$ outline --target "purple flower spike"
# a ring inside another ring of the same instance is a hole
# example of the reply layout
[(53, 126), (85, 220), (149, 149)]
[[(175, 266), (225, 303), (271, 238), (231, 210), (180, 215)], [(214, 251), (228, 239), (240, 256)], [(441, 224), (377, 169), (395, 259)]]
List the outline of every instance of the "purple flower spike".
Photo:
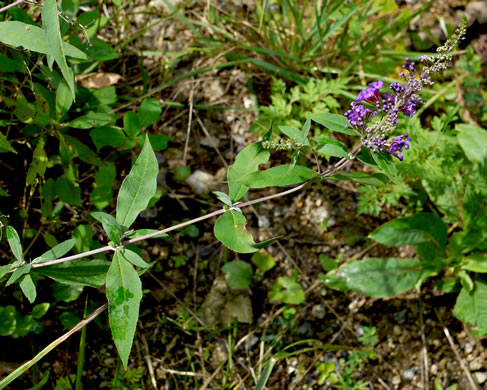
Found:
[(409, 148), (410, 138), (408, 138), (408, 133), (406, 133), (402, 135), (394, 138), (389, 146), (389, 152), (396, 157), (401, 161), (403, 161), (403, 154), (398, 154), (395, 152), (401, 152), (404, 150), (402, 149), (408, 150)]
[(358, 105), (354, 102), (351, 103), (352, 108), (345, 113), (344, 115), (352, 126), (358, 128), (362, 128), (371, 120), (372, 120), (377, 113), (377, 111), (373, 111), (367, 108), (362, 105)]
[(356, 99), (357, 104), (361, 101), (365, 101), (374, 104), (380, 100), (380, 89), (384, 86), (383, 81), (379, 80), (380, 81), (369, 83), (370, 87), (365, 89), (359, 93)]

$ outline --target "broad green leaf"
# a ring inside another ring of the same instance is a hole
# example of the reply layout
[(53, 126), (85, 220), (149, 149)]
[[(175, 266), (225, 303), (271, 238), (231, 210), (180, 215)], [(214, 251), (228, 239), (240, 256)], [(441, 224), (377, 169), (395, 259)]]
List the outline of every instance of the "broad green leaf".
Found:
[(334, 157), (350, 159), (348, 155), (348, 150), (346, 146), (342, 143), (340, 141), (329, 138), (322, 137), (318, 140), (319, 144), (317, 148), (317, 152), (322, 155), (327, 156), (332, 156)]
[(348, 173), (346, 172), (342, 172), (326, 179), (331, 180), (350, 180), (355, 181), (362, 184), (378, 186), (382, 186), (388, 183), (389, 181), (388, 177), (381, 173), (377, 173), (369, 175), (363, 172), (352, 172)]
[[(4, 22), (0, 22), (0, 42), (16, 47), (22, 47), (28, 50), (44, 54), (51, 54), (50, 49), (44, 31), (40, 28), (36, 26), (16, 21), (6, 21)], [(83, 59), (87, 59), (86, 54), (74, 46), (66, 42), (62, 42), (63, 48), (66, 55), (74, 58)]]
[(109, 127), (100, 127), (94, 129), (90, 131), (90, 136), (97, 149), (99, 150), (105, 146), (111, 146), (115, 148), (123, 145), (126, 140), (126, 136), (122, 130), (117, 128)]
[(262, 274), (268, 271), (274, 267), (276, 263), (275, 259), (269, 254), (265, 251), (260, 251), (254, 254), (253, 254), (251, 259), (253, 263), (257, 266), (258, 269)]
[(45, 302), (43, 303), (37, 304), (33, 307), (32, 311), (32, 315), (34, 319), (39, 319), (43, 317), (47, 312), (50, 306), (50, 303)]
[(74, 246), (76, 242), (74, 238), (63, 242), (57, 245), (32, 261), (32, 264), (36, 264), (45, 262), (61, 258), (63, 256), (71, 250)]
[(458, 131), (457, 137), (459, 143), (468, 159), (473, 163), (487, 164), (487, 130), (474, 126), (466, 124), (459, 124), (455, 126)]
[(286, 135), (293, 140), (297, 142), (302, 142), (302, 134), (300, 130), (294, 127), (290, 126), (279, 126), (280, 131), (284, 133)]
[(43, 28), (49, 49), (49, 53), (54, 59), (58, 65), (64, 78), (65, 79), (74, 99), (75, 99), (75, 94), (74, 75), (72, 70), (67, 64), (64, 51), (63, 42), (61, 35), (59, 22), (57, 5), (56, 0), (45, 0), (42, 9), (42, 22)]
[(365, 295), (378, 298), (391, 297), (412, 289), (416, 286), (417, 282), (422, 279), (424, 272), (420, 259), (378, 258), (369, 258), (364, 260), (352, 262), (346, 265), (331, 271), (324, 278), (324, 282), (328, 287), (342, 291), (352, 290)]
[(238, 154), (234, 164), (229, 167), (227, 174), (229, 190), (229, 195), (233, 202), (236, 202), (242, 198), (248, 191), (248, 186), (237, 182), (243, 179), (251, 173), (257, 171), (260, 164), (264, 164), (269, 160), (270, 154), (269, 150), (263, 148), (260, 142), (257, 142), (249, 145), (240, 152)]
[(113, 258), (112, 263), (106, 277), (106, 293), (109, 304), (109, 321), (112, 334), (114, 340), (122, 362), (125, 368), (127, 368), (130, 353), (138, 319), (140, 302), (142, 297), (142, 288), (140, 279), (137, 273), (129, 262), (123, 257), (119, 251), (116, 251)]
[(311, 119), (316, 122), (322, 125), (332, 131), (343, 133), (350, 135), (360, 136), (360, 133), (356, 130), (345, 127), (350, 125), (350, 124), (345, 116), (341, 115), (328, 113), (322, 114), (311, 114)]
[(4, 266), (0, 266), (0, 280), (4, 276), (10, 271), (11, 267), (10, 265), (2, 265)]
[(78, 157), (83, 161), (89, 164), (94, 165), (100, 166), (104, 163), (102, 161), (95, 152), (91, 150), (88, 146), (81, 142), (77, 139), (68, 135), (63, 136), (67, 142), (72, 145)]
[(35, 302), (36, 296), (36, 288), (33, 282), (32, 278), (29, 274), (25, 274), (22, 278), (19, 284), (21, 289), (23, 293), (29, 301), (31, 303)]
[(124, 180), (122, 184), (117, 198), (116, 219), (123, 229), (128, 229), (132, 224), (140, 212), (146, 208), (149, 202), (156, 192), (156, 184), (158, 172), (158, 163), (147, 136), (144, 145), (144, 146), (129, 174)]
[(0, 307), (0, 318), (2, 319), (0, 322), (0, 336), (9, 336), (14, 333), (16, 328), (16, 324), (17, 312), (15, 307), (11, 305), (7, 305), (9, 306)]
[(111, 263), (103, 260), (90, 260), (80, 259), (67, 262), (56, 264), (47, 267), (34, 268), (33, 272), (37, 273), (50, 278), (58, 282), (64, 283), (75, 286), (85, 286), (100, 287), (104, 285), (105, 283), (106, 274)]
[(109, 114), (101, 112), (91, 112), (93, 113), (88, 113), (77, 118), (65, 124), (66, 127), (81, 129), (87, 129), (95, 127), (98, 128), (110, 124), (114, 123), (118, 119), (117, 115), (113, 114)]
[(218, 191), (214, 191), (213, 194), (222, 202), (226, 205), (230, 207), (232, 206), (232, 201), (230, 197), (225, 193)]
[(134, 112), (130, 111), (126, 113), (125, 114), (123, 119), (124, 129), (125, 133), (129, 136), (136, 136), (141, 131), (142, 127), (139, 118)]
[(470, 294), (464, 286), (457, 298), (457, 300), (453, 312), (459, 319), (472, 325), (476, 328), (472, 332), (475, 336), (479, 337), (487, 334), (487, 282), (478, 277), (475, 283), (475, 288)]
[(275, 238), (259, 243), (255, 243), (251, 235), (245, 230), (246, 221), (245, 216), (240, 212), (229, 210), (219, 217), (215, 223), (214, 230), (215, 237), (223, 243), (227, 247), (235, 252), (244, 253), (252, 253), (258, 251), (277, 239)]
[(13, 148), (8, 140), (3, 133), (0, 132), (0, 152), (2, 152), (2, 149), (9, 152), (13, 152), (13, 153), (17, 154), (17, 151)]
[(393, 183), (399, 184), (400, 182), (397, 177), (397, 169), (394, 162), (392, 155), (390, 153), (382, 152), (373, 152), (372, 155), (373, 158), (377, 164), (380, 170), (382, 170), (384, 174), (386, 174)]
[(361, 148), (361, 153), (357, 159), (366, 165), (378, 170), (380, 168), (379, 167), (373, 157), (371, 151), (367, 147), (363, 146)]
[(229, 286), (233, 289), (244, 289), (250, 286), (253, 276), (253, 271), (251, 266), (247, 262), (241, 261), (232, 261), (225, 264), (222, 268), (222, 270), (225, 274), (225, 278)]
[(293, 166), (288, 164), (271, 168), (261, 171), (251, 173), (240, 179), (236, 180), (236, 182), (241, 183), (251, 188), (263, 188), (277, 186), (285, 186), (302, 183), (317, 176), (317, 172), (309, 168), (302, 166)]
[(139, 108), (138, 112), (138, 116), (141, 127), (145, 127), (155, 123), (159, 119), (162, 112), (161, 105), (156, 99), (145, 99)]
[(21, 277), (24, 275), (28, 274), (31, 270), (33, 265), (29, 264), (25, 264), (15, 269), (6, 284), (6, 287), (14, 283)]
[(15, 257), (18, 261), (23, 261), (23, 254), (22, 247), (19, 236), (15, 229), (11, 226), (7, 226), (6, 229), (7, 235), (7, 239), (10, 247)]
[(64, 283), (54, 282), (52, 289), (52, 296), (57, 300), (68, 303), (77, 300), (83, 291), (85, 287), (77, 285), (76, 286), (70, 285)]
[(145, 268), (149, 268), (151, 265), (147, 263), (144, 259), (135, 252), (131, 250), (125, 248), (121, 251), (121, 255), (129, 262), (134, 265), (138, 267)]
[(115, 244), (120, 245), (121, 236), (122, 234), (122, 230), (116, 219), (112, 216), (106, 213), (102, 212), (91, 212), (91, 215), (98, 221), (102, 224), (103, 228), (110, 240), (114, 242)]
[(304, 292), (299, 284), (293, 277), (279, 277), (275, 282), (272, 288), (268, 294), (269, 298), (275, 301), (282, 302), (288, 304), (302, 304), (305, 300), (305, 296)]
[(462, 265), (462, 269), (478, 273), (487, 273), (487, 257), (482, 255), (476, 254), (472, 254), (474, 255), (468, 255), (470, 256), (464, 258), (465, 264)]
[(409, 217), (401, 218), (390, 221), (376, 229), (369, 237), (383, 244), (393, 246), (422, 244), (421, 243), (431, 242), (439, 248), (444, 250), (446, 246), (447, 232), (447, 228), (443, 221), (437, 215), (430, 213), (421, 213)]
[(4, 73), (9, 72), (18, 72), (25, 73), (26, 71), (25, 65), (23, 64), (21, 59), (17, 57), (17, 59), (15, 60), (2, 55), (0, 55), (0, 68)]

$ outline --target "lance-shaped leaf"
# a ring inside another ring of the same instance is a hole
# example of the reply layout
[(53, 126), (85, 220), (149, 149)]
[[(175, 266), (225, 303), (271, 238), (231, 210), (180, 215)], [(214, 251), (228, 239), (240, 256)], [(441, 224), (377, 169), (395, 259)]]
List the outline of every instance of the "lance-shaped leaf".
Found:
[(14, 283), (22, 276), (28, 274), (31, 270), (33, 265), (29, 264), (25, 264), (15, 269), (6, 284), (6, 286), (8, 286)]
[(382, 186), (388, 183), (389, 181), (388, 177), (381, 173), (377, 173), (369, 175), (363, 172), (342, 172), (326, 179), (331, 180), (350, 180), (355, 181), (362, 184), (378, 186)]
[(128, 359), (131, 349), (138, 319), (140, 302), (142, 297), (142, 288), (140, 279), (137, 273), (131, 264), (123, 257), (119, 251), (116, 251), (106, 278), (106, 293), (109, 304), (109, 321), (112, 334), (123, 365), (126, 369), (128, 364)]
[(135, 252), (124, 247), (121, 251), (122, 256), (133, 265), (143, 268), (149, 268), (151, 265), (147, 263), (144, 259)]
[(150, 200), (156, 192), (156, 183), (158, 172), (158, 163), (147, 135), (143, 148), (129, 174), (124, 180), (120, 189), (117, 200), (116, 220), (125, 232), (131, 226), (140, 212), (146, 208)]
[(322, 138), (318, 139), (319, 146), (316, 151), (321, 155), (342, 158), (351, 159), (348, 155), (348, 150), (346, 146), (342, 143), (340, 141), (324, 137), (320, 137)]
[(332, 131), (343, 133), (350, 135), (360, 136), (360, 133), (356, 130), (345, 127), (350, 125), (345, 116), (341, 115), (328, 113), (323, 114), (312, 114), (311, 117), (312, 120), (322, 125)]
[(74, 246), (76, 242), (75, 238), (68, 240), (61, 243), (52, 248), (40, 256), (36, 258), (32, 261), (32, 264), (36, 264), (45, 262), (61, 258), (64, 255), (70, 251)]
[(245, 216), (241, 213), (233, 210), (229, 210), (219, 217), (214, 226), (214, 233), (217, 239), (221, 241), (224, 245), (235, 252), (244, 253), (251, 253), (256, 252), (278, 239), (277, 237), (260, 243), (255, 243), (251, 234), (247, 232), (245, 228), (246, 222)]
[(31, 304), (32, 303), (34, 302), (36, 298), (36, 288), (33, 282), (32, 278), (29, 274), (25, 274), (22, 278), (19, 284), (22, 291)]
[(302, 166), (295, 166), (287, 164), (252, 173), (251, 173), (244, 177), (237, 180), (237, 182), (242, 183), (251, 188), (261, 188), (277, 186), (284, 186), (302, 183), (317, 176), (317, 172), (309, 168)]
[(91, 215), (97, 220), (102, 223), (103, 228), (111, 241), (120, 246), (121, 234), (122, 236), (122, 230), (119, 224), (116, 219), (112, 216), (106, 213), (102, 212), (92, 212)]
[[(6, 21), (4, 22), (0, 22), (0, 42), (16, 47), (22, 47), (28, 50), (43, 54), (50, 54), (50, 48), (46, 39), (44, 31), (39, 27), (17, 21)], [(66, 42), (63, 42), (63, 49), (66, 55), (74, 58), (87, 59), (87, 55), (76, 47)]]
[(49, 53), (54, 59), (58, 65), (64, 78), (65, 79), (74, 99), (75, 97), (74, 75), (72, 70), (67, 64), (64, 51), (63, 42), (61, 35), (56, 0), (45, 0), (42, 10), (42, 22), (45, 35), (49, 48)]
[(457, 298), (456, 304), (453, 312), (459, 319), (476, 327), (476, 329), (472, 332), (475, 336), (479, 337), (487, 334), (487, 283), (478, 277), (475, 283), (474, 291), (468, 292), (467, 288), (463, 287)]
[(260, 142), (249, 145), (245, 148), (237, 155), (235, 163), (228, 168), (227, 176), (229, 188), (229, 195), (232, 201), (235, 202), (241, 199), (248, 191), (249, 187), (244, 184), (245, 177), (250, 174), (257, 171), (260, 164), (266, 163), (269, 160), (270, 154), (269, 150), (263, 148)]
[(368, 296), (380, 298), (394, 296), (414, 288), (418, 282), (423, 278), (425, 272), (419, 259), (380, 258), (370, 258), (360, 261), (356, 261), (336, 269), (328, 273), (324, 278), (324, 282), (328, 287), (343, 291), (352, 290)]
[(103, 260), (88, 260), (80, 259), (67, 262), (56, 264), (47, 267), (34, 268), (33, 271), (56, 281), (74, 286), (86, 286), (99, 287), (104, 286), (107, 272), (111, 263)]
[(23, 256), (22, 247), (19, 236), (15, 229), (11, 226), (7, 226), (6, 230), (8, 243), (16, 259), (21, 262), (23, 261)]

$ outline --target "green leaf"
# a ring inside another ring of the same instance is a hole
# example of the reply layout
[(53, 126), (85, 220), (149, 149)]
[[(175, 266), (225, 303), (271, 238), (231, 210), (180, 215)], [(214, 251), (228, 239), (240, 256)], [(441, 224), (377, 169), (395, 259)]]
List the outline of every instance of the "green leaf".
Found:
[(360, 133), (356, 130), (349, 128), (344, 127), (347, 126), (351, 126), (345, 116), (341, 115), (328, 113), (323, 114), (311, 114), (311, 119), (316, 122), (322, 125), (332, 131), (338, 132), (350, 135), (360, 136)]
[(49, 49), (49, 54), (52, 55), (59, 67), (64, 78), (65, 79), (74, 99), (75, 99), (75, 94), (74, 75), (72, 70), (67, 64), (64, 51), (63, 42), (61, 35), (56, 0), (45, 0), (42, 9), (42, 22), (43, 28)]
[(138, 112), (138, 116), (141, 127), (145, 127), (155, 123), (159, 119), (162, 112), (161, 105), (156, 99), (145, 99), (139, 108)]
[(462, 269), (478, 273), (487, 273), (487, 257), (484, 256), (479, 254), (473, 254), (466, 257), (464, 258), (465, 264), (462, 265)]
[(81, 129), (87, 129), (95, 127), (98, 128), (110, 124), (114, 123), (118, 119), (117, 115), (113, 114), (109, 114), (101, 112), (91, 112), (93, 113), (88, 113), (77, 118), (65, 124), (66, 127)]
[(81, 192), (80, 188), (78, 184), (72, 184), (67, 178), (61, 177), (56, 180), (55, 185), (55, 191), (58, 196), (60, 200), (74, 206), (81, 204)]
[(111, 263), (103, 260), (90, 260), (80, 259), (53, 265), (46, 267), (34, 268), (33, 272), (37, 273), (50, 278), (58, 282), (64, 283), (75, 286), (90, 286), (98, 288), (104, 285), (107, 271)]
[(479, 278), (475, 282), (475, 287), (472, 292), (468, 292), (464, 286), (457, 298), (457, 300), (453, 312), (459, 319), (476, 327), (472, 333), (476, 336), (479, 337), (487, 334), (487, 283)]
[(362, 184), (378, 186), (382, 186), (388, 183), (389, 181), (388, 177), (381, 173), (377, 173), (370, 175), (363, 172), (352, 172), (348, 173), (346, 172), (342, 172), (326, 179), (331, 180), (351, 180)]
[(287, 164), (267, 169), (267, 170), (256, 172), (251, 173), (240, 179), (236, 180), (236, 182), (241, 183), (251, 188), (263, 188), (277, 186), (285, 186), (302, 183), (317, 176), (317, 172), (309, 168), (302, 166), (294, 166)]
[(240, 184), (245, 177), (251, 173), (257, 171), (260, 164), (264, 164), (269, 160), (270, 154), (269, 150), (263, 148), (260, 141), (249, 145), (240, 152), (237, 155), (235, 163), (228, 168), (227, 174), (229, 190), (229, 195), (233, 202), (236, 202), (242, 198), (247, 192), (249, 187), (243, 184)]
[(245, 216), (240, 212), (229, 210), (219, 217), (215, 223), (214, 230), (215, 237), (223, 243), (227, 247), (235, 252), (244, 253), (252, 253), (258, 251), (277, 239), (275, 238), (256, 244), (251, 235), (245, 230), (246, 221)]
[(141, 132), (142, 126), (140, 122), (139, 118), (134, 112), (128, 111), (130, 112), (125, 113), (123, 120), (125, 133), (129, 136), (135, 136)]
[(268, 271), (274, 267), (276, 263), (275, 259), (269, 254), (267, 252), (263, 251), (259, 251), (259, 252), (253, 254), (251, 259), (254, 264), (256, 265), (258, 269), (262, 274)]
[(25, 264), (15, 269), (6, 284), (6, 287), (14, 283), (21, 277), (24, 275), (28, 274), (31, 270), (33, 265), (29, 264)]
[(2, 265), (4, 266), (0, 266), (0, 279), (2, 278), (10, 271), (11, 267), (10, 265)]
[(222, 202), (226, 205), (230, 207), (232, 206), (232, 201), (230, 197), (230, 196), (225, 193), (218, 191), (214, 191), (213, 194)]
[(63, 242), (57, 245), (32, 261), (32, 264), (37, 264), (53, 260), (60, 258), (71, 250), (74, 246), (76, 242), (74, 238)]
[(50, 306), (50, 304), (46, 302), (42, 303), (41, 303), (34, 306), (32, 310), (32, 315), (34, 319), (39, 319), (43, 317), (47, 312)]
[(112, 216), (106, 213), (102, 212), (91, 212), (91, 215), (98, 221), (102, 224), (103, 228), (110, 240), (114, 242), (115, 244), (120, 245), (122, 230), (116, 219)]
[(91, 247), (93, 232), (91, 225), (78, 225), (74, 230), (72, 236), (76, 239), (75, 250), (78, 253), (89, 251)]
[(56, 112), (58, 121), (62, 117), (68, 112), (72, 105), (74, 100), (69, 87), (64, 79), (60, 81), (58, 86), (56, 90)]
[(68, 303), (77, 300), (83, 291), (85, 287), (77, 285), (76, 286), (70, 285), (64, 283), (54, 282), (52, 289), (52, 296), (57, 300)]
[(478, 127), (466, 124), (459, 124), (455, 126), (458, 131), (457, 137), (459, 143), (468, 159), (473, 163), (487, 164), (487, 148), (484, 146), (487, 145), (487, 131)]
[(68, 135), (63, 136), (67, 142), (68, 141), (74, 148), (79, 158), (83, 161), (89, 164), (99, 166), (103, 164), (102, 160), (98, 156), (95, 152), (91, 150), (88, 146), (76, 139)]
[(414, 288), (418, 282), (423, 278), (424, 270), (419, 259), (380, 258), (369, 258), (364, 260), (352, 262), (346, 265), (331, 271), (324, 277), (324, 282), (328, 287), (342, 291), (352, 290), (368, 296), (380, 298), (394, 296)]
[(34, 151), (33, 156), (32, 162), (28, 170), (26, 180), (26, 185), (31, 185), (35, 184), (36, 176), (44, 177), (45, 172), (47, 168), (48, 163), (48, 159), (44, 149), (45, 142), (43, 137), (40, 137), (38, 141), (37, 145)]
[(140, 278), (130, 263), (116, 250), (109, 270), (106, 277), (106, 293), (109, 304), (109, 322), (113, 337), (122, 362), (125, 368), (127, 368), (128, 360), (132, 345), (138, 319), (140, 302), (142, 297), (142, 290)]
[(147, 263), (144, 259), (135, 252), (125, 248), (121, 251), (121, 255), (128, 261), (132, 264), (138, 267), (145, 268), (149, 268), (151, 265)]
[(288, 304), (300, 304), (305, 301), (305, 297), (304, 292), (299, 284), (293, 277), (279, 277), (275, 282), (271, 290), (268, 294), (269, 298), (275, 301), (282, 302)]
[[(149, 234), (157, 232), (159, 230), (153, 229), (138, 229), (127, 235), (127, 238), (131, 239), (141, 237), (146, 235)], [(154, 238), (169, 238), (169, 235), (165, 233), (161, 233), (161, 234), (151, 237)]]
[(22, 262), (24, 260), (23, 255), (22, 247), (19, 236), (15, 229), (11, 226), (6, 226), (7, 239), (10, 247), (14, 255), (17, 260)]
[(350, 159), (348, 155), (348, 150), (346, 146), (341, 142), (334, 139), (322, 137), (318, 140), (319, 144), (317, 151), (318, 153), (325, 156), (332, 156), (334, 157)]
[(302, 134), (300, 130), (294, 127), (290, 126), (279, 126), (280, 131), (284, 133), (286, 135), (293, 140), (297, 142), (302, 142)]
[(124, 180), (120, 189), (117, 200), (116, 219), (123, 229), (128, 229), (132, 224), (140, 212), (146, 208), (150, 200), (156, 192), (156, 183), (158, 172), (158, 163), (147, 136), (144, 145), (144, 146), (129, 174)]
[(12, 152), (16, 154), (17, 154), (17, 151), (12, 147), (10, 143), (6, 137), (3, 133), (0, 133), (0, 152), (2, 148), (3, 149), (6, 151)]
[(225, 264), (222, 268), (222, 270), (225, 274), (225, 278), (229, 286), (233, 289), (244, 289), (250, 286), (253, 276), (253, 271), (251, 266), (247, 262), (241, 261), (232, 261)]
[(439, 249), (444, 252), (446, 246), (447, 232), (447, 228), (443, 221), (437, 215), (430, 213), (421, 213), (408, 217), (392, 220), (381, 226), (368, 236), (383, 244), (393, 246), (421, 244), (431, 242)]
[[(42, 29), (36, 26), (16, 21), (6, 21), (4, 22), (0, 22), (0, 42), (16, 47), (22, 47), (28, 50), (44, 54), (51, 54), (49, 45), (44, 32)], [(66, 55), (74, 58), (83, 59), (87, 59), (87, 55), (74, 46), (66, 42), (62, 42), (63, 48)]]
[(373, 158), (377, 164), (380, 170), (389, 177), (390, 180), (396, 184), (401, 184), (397, 177), (397, 169), (394, 162), (391, 154), (384, 152), (375, 152), (371, 154)]
[(35, 302), (36, 296), (36, 288), (30, 275), (26, 273), (22, 278), (19, 284), (21, 289), (23, 293), (29, 301), (31, 303)]
[(90, 137), (92, 138), (93, 142), (98, 150), (106, 146), (111, 146), (115, 148), (123, 145), (126, 141), (126, 137), (122, 130), (116, 128), (108, 127), (99, 127), (90, 131)]
[(7, 305), (9, 306), (0, 307), (0, 318), (2, 319), (0, 322), (0, 336), (9, 336), (13, 334), (16, 328), (16, 324), (17, 312), (15, 307), (11, 305)]

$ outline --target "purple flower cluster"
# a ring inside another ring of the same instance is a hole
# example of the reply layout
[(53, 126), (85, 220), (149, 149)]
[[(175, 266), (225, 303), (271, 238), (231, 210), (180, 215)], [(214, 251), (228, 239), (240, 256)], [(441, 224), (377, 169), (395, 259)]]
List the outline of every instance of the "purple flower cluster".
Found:
[[(397, 158), (402, 161), (404, 157), (402, 152), (409, 149), (411, 141), (407, 133), (402, 135), (390, 138), (389, 134), (396, 130), (399, 120), (400, 114), (411, 117), (416, 114), (418, 107), (424, 103), (421, 97), (421, 92), (424, 87), (434, 85), (430, 75), (441, 71), (447, 68), (452, 58), (452, 50), (465, 35), (467, 22), (465, 17), (451, 38), (438, 48), (436, 56), (425, 56), (418, 58), (421, 65), (421, 72), (418, 71), (416, 63), (406, 57), (406, 63), (402, 66), (403, 70), (399, 75), (403, 82), (395, 82), (390, 85), (390, 93), (380, 91), (384, 86), (384, 82), (380, 80), (370, 83), (368, 87), (360, 92), (355, 101), (351, 103), (351, 109), (344, 114), (350, 125), (345, 128), (352, 127), (361, 133), (363, 144), (374, 152), (381, 151), (387, 151)], [(365, 104), (371, 104), (374, 108), (367, 108)]]

